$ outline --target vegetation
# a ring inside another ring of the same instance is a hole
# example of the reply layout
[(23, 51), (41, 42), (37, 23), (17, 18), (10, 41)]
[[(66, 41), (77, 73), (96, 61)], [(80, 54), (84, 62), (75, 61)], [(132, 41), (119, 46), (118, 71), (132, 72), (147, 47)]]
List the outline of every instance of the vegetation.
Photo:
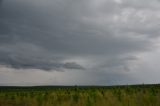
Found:
[(109, 87), (103, 86), (84, 86), (76, 87), (78, 86), (72, 87), (67, 86), (55, 87), (50, 86), (40, 87), (0, 87), (0, 106), (160, 106), (160, 85), (136, 85), (132, 86), (107, 86)]

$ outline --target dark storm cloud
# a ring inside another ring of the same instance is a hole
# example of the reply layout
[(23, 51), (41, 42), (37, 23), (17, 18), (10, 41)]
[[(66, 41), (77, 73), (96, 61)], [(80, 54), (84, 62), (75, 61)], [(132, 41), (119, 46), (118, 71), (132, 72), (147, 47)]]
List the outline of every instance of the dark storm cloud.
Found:
[(69, 63), (70, 62), (63, 64), (63, 67), (67, 69), (83, 69), (84, 71), (84, 67), (83, 67), (75, 62), (71, 62)]
[[(95, 0), (80, 0), (82, 1), (74, 0), (30, 0), (24, 1), (26, 0), (6, 0), (1, 4), (0, 17), (0, 64), (10, 67), (18, 69), (33, 69), (52, 70), (75, 69), (79, 69), (83, 70), (88, 68), (81, 65), (76, 58), (80, 58), (85, 61), (95, 59), (97, 64), (92, 66), (95, 69), (100, 66), (110, 68), (110, 67), (115, 68), (113, 67), (121, 66), (128, 67), (129, 61), (138, 61), (133, 59), (130, 60), (124, 56), (126, 55), (129, 57), (133, 57), (140, 53), (152, 50), (154, 46), (153, 42), (154, 38), (150, 40), (151, 33), (152, 35), (151, 31), (147, 29), (154, 29), (154, 36), (158, 36), (159, 32), (156, 24), (158, 19), (157, 14), (152, 12), (152, 6), (147, 6), (150, 12), (146, 13), (145, 10), (136, 7), (136, 3), (132, 6), (128, 2), (124, 0), (121, 5), (117, 3), (113, 0), (101, 1)], [(139, 11), (142, 11), (142, 15), (144, 14), (144, 19), (143, 21)], [(128, 7), (135, 7), (136, 9), (128, 9)], [(155, 14), (155, 19), (150, 18)]]
[[(63, 62), (62, 63), (61, 58), (53, 56), (42, 49), (33, 45), (29, 44), (25, 44), (21, 43), (19, 44), (15, 44), (14, 46), (10, 46), (0, 47), (0, 60), (1, 58), (0, 64), (5, 66), (8, 67), (18, 69), (40, 69), (50, 71), (50, 70), (63, 71), (63, 69), (71, 69), (84, 70), (84, 68), (80, 65), (75, 62)], [(44, 57), (45, 55), (45, 59)]]

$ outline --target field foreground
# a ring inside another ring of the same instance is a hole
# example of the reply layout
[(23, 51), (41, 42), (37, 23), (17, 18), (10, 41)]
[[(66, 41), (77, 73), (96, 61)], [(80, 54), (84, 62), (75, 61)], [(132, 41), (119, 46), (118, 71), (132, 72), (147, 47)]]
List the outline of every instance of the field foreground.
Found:
[(0, 106), (160, 106), (160, 85), (156, 84), (158, 85), (142, 85), (122, 86), (79, 86), (81, 87), (73, 86), (75, 87), (69, 86), (49, 86), (29, 87), (0, 87)]

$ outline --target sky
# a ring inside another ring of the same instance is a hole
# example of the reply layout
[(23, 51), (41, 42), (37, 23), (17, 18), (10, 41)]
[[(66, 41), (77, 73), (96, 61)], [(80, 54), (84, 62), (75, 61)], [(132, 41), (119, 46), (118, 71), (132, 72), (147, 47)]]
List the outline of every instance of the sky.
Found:
[(0, 0), (0, 85), (23, 85), (27, 86), (30, 85), (105, 85), (138, 84), (146, 83), (147, 84), (160, 83), (160, 39), (160, 0)]

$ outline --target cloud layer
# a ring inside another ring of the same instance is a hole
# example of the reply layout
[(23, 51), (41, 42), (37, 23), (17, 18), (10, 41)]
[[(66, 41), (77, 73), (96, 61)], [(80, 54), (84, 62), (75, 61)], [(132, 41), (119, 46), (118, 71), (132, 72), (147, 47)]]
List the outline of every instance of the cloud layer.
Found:
[(129, 76), (122, 73), (127, 72), (133, 70), (140, 60), (140, 55), (144, 53), (153, 51), (157, 48), (159, 35), (159, 21), (160, 17), (159, 13), (160, 3), (158, 0), (129, 0), (80, 0), (26, 0), (6, 0), (2, 2), (2, 0), (0, 2), (0, 66), (18, 69), (37, 69), (49, 71), (57, 71), (78, 70), (89, 71), (97, 73), (95, 76), (99, 73), (105, 73), (106, 76), (111, 75), (118, 79), (118, 75), (121, 78), (125, 76), (127, 80)]

